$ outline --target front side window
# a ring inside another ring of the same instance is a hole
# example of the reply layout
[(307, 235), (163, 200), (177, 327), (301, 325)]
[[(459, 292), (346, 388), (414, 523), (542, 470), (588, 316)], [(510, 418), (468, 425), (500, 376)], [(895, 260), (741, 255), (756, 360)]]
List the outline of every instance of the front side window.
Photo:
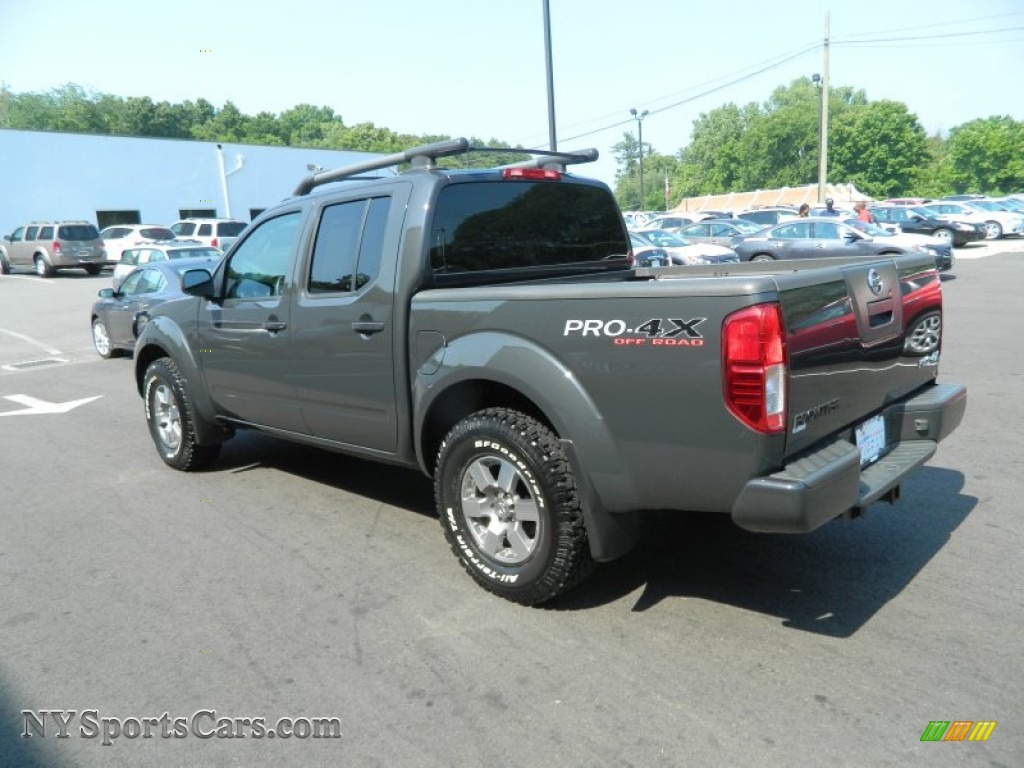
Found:
[(142, 294), (147, 294), (161, 292), (166, 288), (166, 280), (162, 274), (158, 269), (147, 269), (142, 271), (142, 276), (137, 287), (137, 293)]
[(121, 284), (118, 293), (127, 296), (135, 295), (138, 291), (140, 282), (143, 276), (143, 270), (138, 270), (129, 275)]
[(122, 256), (120, 260), (120, 264), (134, 266), (138, 265), (139, 261), (139, 249), (127, 249), (122, 252)]
[(11, 234), (10, 239), (13, 242), (21, 242), (25, 231), (25, 227), (19, 227)]
[(829, 239), (834, 240), (840, 238), (840, 233), (838, 225), (833, 223), (817, 222), (816, 221), (814, 237), (818, 239)]
[(267, 298), (281, 294), (283, 290), (291, 255), (293, 251), (300, 221), (299, 211), (266, 220), (255, 230), (234, 250), (226, 271), (225, 297), (230, 298)]
[(430, 236), (430, 266), (436, 276), (496, 270), (537, 269), (575, 265), (596, 268), (621, 268), (625, 263), (629, 249), (620, 212), (612, 197), (603, 188), (561, 181), (501, 181), (452, 184), (442, 189), (438, 196)]
[(334, 205), (324, 208), (314, 249), (308, 288), (310, 293), (348, 292), (360, 289), (377, 277), (380, 265), (385, 227), (390, 206), (390, 198), (375, 198)]

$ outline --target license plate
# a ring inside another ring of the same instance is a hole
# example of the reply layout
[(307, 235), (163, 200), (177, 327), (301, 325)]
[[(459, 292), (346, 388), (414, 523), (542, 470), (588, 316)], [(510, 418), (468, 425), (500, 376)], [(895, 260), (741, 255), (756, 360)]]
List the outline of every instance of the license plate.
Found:
[(865, 466), (878, 459), (886, 445), (885, 424), (883, 415), (878, 415), (866, 421), (855, 429), (855, 439), (861, 453), (861, 466)]

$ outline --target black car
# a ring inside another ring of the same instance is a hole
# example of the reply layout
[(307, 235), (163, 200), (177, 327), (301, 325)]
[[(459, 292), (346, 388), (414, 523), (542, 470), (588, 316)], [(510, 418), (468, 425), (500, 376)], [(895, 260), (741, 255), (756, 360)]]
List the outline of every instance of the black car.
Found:
[(120, 284), (118, 289), (105, 288), (98, 291), (99, 298), (93, 305), (90, 317), (94, 347), (101, 357), (109, 358), (134, 349), (135, 340), (148, 318), (148, 311), (157, 304), (184, 296), (181, 287), (181, 275), (189, 269), (208, 268), (217, 262), (219, 258), (191, 258), (149, 263), (132, 271)]
[(869, 211), (879, 224), (897, 224), (903, 232), (933, 236), (959, 247), (969, 243), (986, 239), (986, 232), (984, 226), (966, 222), (950, 221), (942, 218), (925, 208), (893, 205), (870, 206)]

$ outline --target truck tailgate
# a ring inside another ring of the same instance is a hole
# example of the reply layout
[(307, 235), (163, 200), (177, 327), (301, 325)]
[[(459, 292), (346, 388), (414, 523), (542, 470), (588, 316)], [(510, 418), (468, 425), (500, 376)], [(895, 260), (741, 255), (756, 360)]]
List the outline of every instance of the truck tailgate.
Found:
[(850, 428), (851, 440), (862, 446), (865, 461), (884, 444), (881, 419), (870, 420), (887, 405), (934, 380), (937, 376), (941, 326), (941, 284), (933, 260), (879, 259), (844, 265), (835, 279), (821, 283), (820, 271), (779, 274), (776, 278), (787, 338), (790, 377), (786, 456), (797, 454), (823, 438)]

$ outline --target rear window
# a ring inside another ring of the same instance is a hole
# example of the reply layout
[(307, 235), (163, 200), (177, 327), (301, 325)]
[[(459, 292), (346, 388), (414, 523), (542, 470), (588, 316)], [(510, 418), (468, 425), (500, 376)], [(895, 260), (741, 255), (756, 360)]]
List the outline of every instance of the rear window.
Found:
[(241, 222), (219, 222), (217, 225), (217, 235), (223, 237), (231, 237), (238, 236), (246, 226), (246, 224)]
[(139, 231), (140, 236), (146, 239), (153, 240), (168, 240), (175, 239), (175, 235), (170, 229), (162, 227), (155, 227), (153, 228), (145, 228)]
[(621, 214), (615, 201), (605, 189), (581, 184), (550, 181), (502, 181), (450, 184), (439, 192), (432, 225), (430, 244), (430, 265), (436, 277), (501, 270), (564, 271), (567, 267), (591, 269), (622, 268), (626, 263), (629, 250)]
[(99, 232), (93, 225), (61, 225), (58, 231), (58, 239), (75, 241), (94, 240), (99, 239)]

